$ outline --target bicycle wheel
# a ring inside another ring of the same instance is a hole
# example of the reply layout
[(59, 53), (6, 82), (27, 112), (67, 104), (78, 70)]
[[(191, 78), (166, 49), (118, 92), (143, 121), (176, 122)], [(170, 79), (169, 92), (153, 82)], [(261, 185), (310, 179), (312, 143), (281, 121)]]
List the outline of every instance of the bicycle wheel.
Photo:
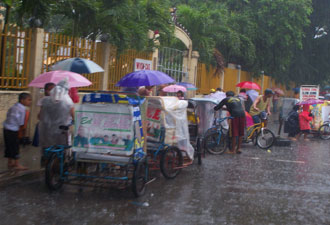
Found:
[(183, 157), (181, 152), (177, 147), (171, 146), (166, 149), (165, 149), (161, 155), (160, 162), (160, 168), (162, 173), (165, 178), (169, 179), (173, 179), (181, 172), (181, 168), (183, 163)]
[(45, 180), (46, 184), (50, 190), (58, 190), (62, 187), (63, 183), (63, 178), (61, 178), (60, 171), (60, 158), (58, 158), (56, 154), (52, 154), (46, 166), (45, 175)]
[(329, 140), (330, 138), (330, 124), (323, 124), (319, 129), (319, 134), (321, 139), (325, 140)]
[(143, 195), (144, 195), (146, 189), (147, 175), (147, 167), (146, 162), (138, 162), (135, 167), (132, 182), (132, 190), (135, 196), (135, 197), (139, 197)]
[(269, 148), (274, 144), (275, 140), (275, 136), (272, 131), (266, 128), (262, 129), (257, 135), (256, 140), (257, 146), (263, 149), (265, 149)]
[[(226, 138), (224, 134), (222, 133), (221, 132), (221, 136), (219, 132), (215, 132), (207, 135), (204, 140), (204, 146), (207, 151), (211, 154), (219, 155), (224, 153), (226, 149), (227, 144), (226, 143)], [(219, 139), (220, 137), (220, 141)]]

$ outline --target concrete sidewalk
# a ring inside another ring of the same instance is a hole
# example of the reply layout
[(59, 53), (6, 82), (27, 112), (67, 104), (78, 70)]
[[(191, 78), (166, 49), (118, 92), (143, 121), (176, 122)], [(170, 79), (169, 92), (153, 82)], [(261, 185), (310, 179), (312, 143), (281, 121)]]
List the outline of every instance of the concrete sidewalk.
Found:
[(28, 167), (29, 169), (25, 171), (9, 171), (7, 168), (7, 158), (3, 158), (4, 152), (4, 147), (2, 146), (0, 150), (0, 186), (12, 183), (15, 178), (29, 177), (33, 177), (37, 174), (39, 174), (44, 170), (40, 168), (40, 148), (29, 145), (24, 147), (20, 145), (20, 156), (21, 154), (20, 162), (22, 165)]

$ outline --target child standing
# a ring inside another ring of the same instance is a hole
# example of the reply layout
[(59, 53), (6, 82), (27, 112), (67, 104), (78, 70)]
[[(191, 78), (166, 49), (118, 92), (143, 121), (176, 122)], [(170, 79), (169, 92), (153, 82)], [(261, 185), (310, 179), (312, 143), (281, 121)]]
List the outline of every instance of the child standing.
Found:
[(19, 143), (18, 132), (20, 127), (24, 125), (25, 116), (26, 112), (26, 106), (30, 106), (32, 101), (31, 95), (27, 93), (21, 93), (18, 98), (18, 102), (8, 110), (6, 119), (3, 124), (4, 128), (5, 153), (4, 157), (8, 158), (8, 169), (26, 170), (27, 168), (19, 164), (18, 160), (19, 158)]
[(310, 116), (309, 107), (311, 106), (307, 105), (303, 105), (303, 110), (299, 115), (299, 123), (300, 129), (302, 134), (304, 134), (304, 140), (310, 140), (306, 138), (308, 137), (307, 136), (310, 132), (311, 127), (310, 126), (309, 122), (313, 120), (313, 117)]

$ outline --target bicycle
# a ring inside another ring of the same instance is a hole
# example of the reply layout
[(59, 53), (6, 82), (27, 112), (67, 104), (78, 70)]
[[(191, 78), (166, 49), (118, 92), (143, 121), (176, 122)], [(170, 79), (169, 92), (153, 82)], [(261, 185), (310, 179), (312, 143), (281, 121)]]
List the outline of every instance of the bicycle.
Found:
[(275, 136), (273, 132), (265, 126), (265, 121), (267, 121), (267, 118), (262, 119), (261, 117), (261, 122), (259, 123), (257, 123), (247, 128), (246, 135), (244, 139), (245, 142), (247, 143), (251, 141), (252, 141), (255, 146), (256, 144), (259, 148), (263, 149), (267, 149), (271, 147), (274, 144), (275, 140)]
[(224, 153), (226, 151), (227, 147), (227, 137), (228, 129), (224, 128), (222, 124), (221, 123), (228, 119), (232, 119), (234, 117), (224, 117), (226, 118), (219, 119), (215, 118), (212, 127), (206, 131), (206, 134), (204, 140), (204, 148), (211, 154), (219, 155)]

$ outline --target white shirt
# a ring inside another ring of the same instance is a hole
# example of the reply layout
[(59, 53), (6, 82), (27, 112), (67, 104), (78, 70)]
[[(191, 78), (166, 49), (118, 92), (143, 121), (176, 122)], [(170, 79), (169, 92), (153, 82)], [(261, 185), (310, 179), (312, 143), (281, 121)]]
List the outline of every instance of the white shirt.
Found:
[(20, 126), (24, 125), (25, 118), (25, 114), (26, 110), (25, 106), (20, 103), (17, 103), (8, 110), (6, 119), (3, 124), (4, 128), (8, 130), (14, 131), (18, 131), (20, 127)]

